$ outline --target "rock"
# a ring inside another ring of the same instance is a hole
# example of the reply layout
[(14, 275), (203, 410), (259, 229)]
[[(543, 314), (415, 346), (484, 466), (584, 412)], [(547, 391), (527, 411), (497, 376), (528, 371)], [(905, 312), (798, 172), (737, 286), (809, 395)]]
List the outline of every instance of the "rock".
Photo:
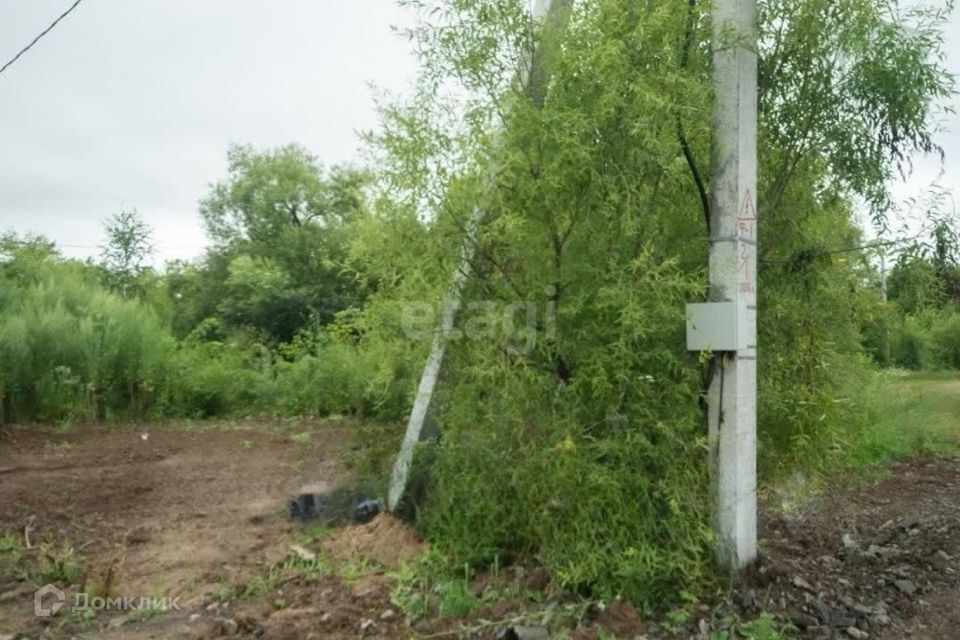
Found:
[(857, 640), (861, 640), (865, 639), (869, 637), (868, 633), (857, 628), (853, 626), (851, 626), (845, 629), (845, 633), (852, 638)]
[(855, 549), (858, 545), (856, 541), (851, 534), (845, 533), (842, 537), (842, 544), (845, 549)]
[(189, 622), (194, 622), (198, 621), (202, 617), (200, 613), (194, 613), (189, 616)]
[(387, 609), (380, 614), (380, 619), (384, 621), (390, 621), (396, 618), (396, 613), (391, 609)]
[(917, 589), (915, 584), (911, 580), (905, 579), (894, 580), (894, 586), (902, 593), (906, 595), (913, 595)]
[(911, 567), (908, 565), (900, 565), (890, 569), (888, 572), (899, 578), (908, 579), (911, 573)]
[(14, 634), (8, 634), (0, 633), (0, 640), (14, 640), (17, 636)]
[(886, 559), (902, 554), (900, 550), (894, 547), (887, 547), (874, 544), (871, 544), (868, 548), (864, 555), (875, 558)]
[(792, 582), (795, 586), (799, 588), (810, 592), (814, 592), (815, 590), (812, 585), (808, 582), (802, 577), (798, 575), (793, 577)]
[(430, 632), (431, 628), (430, 623), (426, 620), (419, 620), (413, 627), (414, 631), (420, 634), (425, 634)]
[(375, 629), (375, 624), (373, 620), (369, 619), (366, 619), (361, 622), (360, 629), (362, 635), (370, 630)]
[(501, 630), (496, 636), (497, 640), (549, 640), (549, 633), (546, 628), (539, 626), (516, 625)]
[(856, 618), (840, 614), (836, 614), (830, 623), (832, 627), (840, 629), (847, 628), (855, 626), (857, 622)]
[(126, 616), (120, 616), (110, 619), (108, 624), (109, 628), (115, 629), (120, 627), (124, 625), (128, 620)]
[(307, 562), (311, 562), (315, 561), (317, 557), (315, 553), (311, 551), (300, 545), (295, 544), (290, 546), (290, 550), (299, 558)]
[(218, 635), (223, 636), (232, 636), (236, 634), (239, 628), (238, 624), (233, 618), (218, 617), (213, 620), (214, 628)]
[(756, 597), (753, 589), (742, 592), (740, 596), (740, 604), (743, 609), (750, 609), (754, 607), (756, 603)]
[(931, 567), (939, 571), (943, 571), (947, 569), (949, 565), (949, 556), (941, 550), (929, 557), (926, 561)]
[(818, 598), (813, 598), (808, 604), (809, 609), (817, 618), (821, 622), (825, 624), (829, 624), (832, 617), (832, 610), (827, 606)]
[(819, 621), (812, 616), (808, 615), (798, 615), (793, 620), (793, 624), (801, 629), (807, 629), (819, 626)]
[(320, 622), (324, 624), (328, 623), (332, 618), (332, 616), (330, 612), (325, 612), (320, 618)]
[(873, 626), (881, 627), (890, 625), (891, 620), (887, 614), (883, 613), (877, 613), (879, 614), (872, 615), (867, 618), (868, 622)]

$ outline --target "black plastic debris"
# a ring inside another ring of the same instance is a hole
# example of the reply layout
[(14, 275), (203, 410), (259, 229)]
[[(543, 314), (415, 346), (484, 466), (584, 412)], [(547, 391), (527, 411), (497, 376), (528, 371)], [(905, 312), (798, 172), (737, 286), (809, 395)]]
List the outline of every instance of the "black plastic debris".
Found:
[(302, 493), (289, 502), (289, 517), (302, 522), (315, 521), (335, 525), (351, 522), (361, 524), (371, 521), (382, 509), (379, 500), (371, 498), (354, 489), (344, 488), (339, 488), (327, 493)]
[(378, 500), (367, 499), (358, 502), (354, 505), (353, 516), (353, 522), (362, 524), (371, 521), (380, 511), (380, 504)]

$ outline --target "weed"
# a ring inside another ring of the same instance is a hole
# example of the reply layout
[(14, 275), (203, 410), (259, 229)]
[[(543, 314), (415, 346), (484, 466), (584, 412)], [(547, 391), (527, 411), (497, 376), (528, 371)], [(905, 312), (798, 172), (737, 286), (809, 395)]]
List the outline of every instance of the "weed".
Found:
[(40, 565), (36, 571), (36, 577), (43, 583), (51, 583), (72, 584), (79, 578), (82, 572), (83, 564), (82, 560), (65, 540), (58, 546), (52, 547), (45, 551), (41, 557)]
[(480, 605), (480, 601), (472, 592), (466, 579), (459, 579), (440, 583), (437, 588), (439, 599), (438, 609), (441, 616), (460, 617), (468, 614)]
[(310, 432), (303, 432), (299, 433), (290, 435), (290, 440), (296, 444), (303, 445), (308, 444), (311, 440), (311, 436)]
[(55, 453), (62, 454), (67, 453), (75, 449), (76, 445), (72, 443), (64, 441), (64, 442), (53, 443), (53, 449)]
[(335, 530), (325, 523), (316, 523), (306, 526), (297, 533), (296, 537), (300, 543), (307, 545), (315, 544), (328, 538)]
[(229, 585), (221, 584), (215, 588), (212, 594), (214, 601), (221, 603), (227, 602), (234, 599), (237, 595), (235, 588)]
[(741, 622), (735, 618), (731, 623), (728, 628), (713, 632), (710, 637), (711, 640), (787, 640), (794, 637), (792, 627), (788, 626), (784, 627), (779, 626), (775, 619), (769, 613), (762, 613), (758, 618), (748, 622)]
[(346, 581), (351, 582), (371, 573), (376, 569), (367, 558), (361, 557), (357, 561), (342, 564), (338, 568), (339, 575)]

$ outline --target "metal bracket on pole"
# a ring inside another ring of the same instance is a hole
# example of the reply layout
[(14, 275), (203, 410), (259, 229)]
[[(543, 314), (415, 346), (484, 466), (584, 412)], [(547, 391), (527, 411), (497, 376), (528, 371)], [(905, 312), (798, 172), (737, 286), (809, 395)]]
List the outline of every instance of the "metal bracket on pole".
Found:
[[(460, 248), (459, 264), (454, 273), (443, 303), (443, 313), (439, 329), (432, 342), (430, 352), (423, 371), (400, 451), (394, 465), (388, 492), (387, 509), (394, 512), (405, 492), (414, 450), (420, 439), (444, 358), (446, 345), (445, 338), (453, 328), (456, 316), (461, 304), (461, 294), (469, 274), (475, 246), (477, 229), (485, 214), (483, 208), (478, 204), (473, 208), (467, 221), (465, 236)], [(536, 0), (531, 13), (534, 21), (540, 24), (545, 33), (553, 34), (562, 31), (569, 17), (573, 0)], [(547, 80), (547, 72), (542, 47), (538, 47), (532, 53), (529, 63), (521, 74), (520, 81), (535, 106), (541, 106), (545, 95)]]

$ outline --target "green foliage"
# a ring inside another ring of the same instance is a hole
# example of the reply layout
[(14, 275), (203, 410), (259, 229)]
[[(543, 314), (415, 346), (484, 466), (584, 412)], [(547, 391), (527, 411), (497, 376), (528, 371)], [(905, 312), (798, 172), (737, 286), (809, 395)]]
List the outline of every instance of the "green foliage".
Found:
[[(192, 294), (178, 300), (179, 305), (187, 306), (194, 323), (216, 314), (232, 327), (254, 328), (275, 343), (288, 341), (311, 321), (331, 322), (336, 313), (356, 303), (364, 297), (355, 279), (345, 268), (347, 232), (364, 216), (364, 189), (368, 178), (363, 172), (338, 166), (326, 172), (305, 149), (295, 145), (262, 151), (245, 146), (234, 146), (228, 151), (229, 178), (213, 186), (210, 195), (202, 201), (200, 212), (209, 235), (217, 244), (200, 267), (178, 266), (177, 292)], [(194, 299), (196, 293), (208, 297), (203, 303)]]
[(272, 377), (270, 367), (270, 354), (265, 348), (254, 345), (247, 347), (236, 341), (195, 343), (188, 340), (173, 352), (168, 361), (168, 374), (163, 402), (158, 404), (154, 413), (160, 415), (182, 415), (193, 418), (201, 418), (242, 413), (262, 413), (272, 409)]
[(104, 224), (106, 242), (101, 251), (101, 265), (105, 272), (108, 286), (122, 297), (129, 298), (144, 294), (141, 280), (146, 270), (144, 263), (153, 253), (151, 241), (152, 231), (135, 209), (130, 211), (125, 210), (107, 219)]
[[(130, 418), (183, 416), (193, 418), (250, 414), (320, 415), (341, 414), (394, 418), (405, 412), (411, 387), (405, 371), (387, 349), (354, 341), (352, 323), (347, 317), (331, 329), (339, 337), (329, 338), (322, 328), (305, 330), (279, 353), (261, 342), (256, 331), (231, 329), (229, 321), (211, 317), (201, 321), (177, 344), (159, 316), (145, 301), (126, 300), (102, 288), (97, 269), (75, 262), (63, 262), (41, 239), (24, 240), (6, 236), (6, 261), (0, 264), (0, 406), (0, 421), (40, 421), (67, 423), (75, 419), (93, 421)], [(254, 287), (248, 304), (264, 293)]]
[(74, 417), (95, 420), (126, 415), (141, 417), (155, 398), (172, 345), (154, 313), (139, 302), (121, 299), (103, 290), (91, 275), (75, 264), (54, 262), (50, 259), (32, 263), (19, 256), (1, 266), (5, 293), (0, 304), (0, 406), (3, 420), (30, 421), (34, 420), (57, 421)]
[[(702, 210), (689, 170), (707, 165), (711, 111), (709, 23), (704, 6), (680, 13), (671, 5), (610, 1), (577, 3), (564, 35), (536, 33), (517, 2), (416, 1), (408, 3), (428, 18), (410, 32), (422, 56), (422, 76), (410, 104), (384, 106), (382, 133), (371, 136), (383, 190), (350, 255), (380, 286), (361, 314), (365, 340), (391, 345), (402, 332), (396, 319), (412, 307), (442, 299), (470, 211), (483, 210), (462, 318), (449, 338), (448, 359), (435, 415), (443, 435), (436, 449), (432, 489), (418, 521), (453, 567), (534, 557), (550, 569), (558, 583), (658, 606), (707, 579), (710, 535), (699, 363), (683, 351), (683, 303), (703, 297), (707, 248)], [(768, 478), (799, 464), (826, 464), (851, 441), (866, 417), (859, 393), (868, 373), (862, 330), (880, 308), (868, 261), (849, 249), (863, 243), (853, 215), (854, 194), (867, 200), (882, 221), (888, 180), (911, 151), (934, 151), (932, 119), (938, 102), (952, 94), (940, 47), (944, 16), (932, 10), (901, 11), (888, 0), (788, 1), (761, 5), (761, 83), (759, 207), (761, 259), (760, 302), (761, 467)], [(548, 86), (518, 87), (512, 75), (535, 41), (550, 64)], [(522, 323), (502, 321), (517, 306), (533, 310)], [(682, 155), (677, 123), (685, 132), (691, 158)]]
[(960, 447), (960, 437), (957, 426), (960, 415), (960, 396), (955, 376), (907, 373), (901, 370), (888, 370), (879, 373), (869, 381), (861, 393), (868, 408), (868, 420), (850, 434), (851, 443), (844, 452), (842, 460), (844, 466), (857, 473), (871, 472), (886, 465), (923, 453), (955, 453)]

